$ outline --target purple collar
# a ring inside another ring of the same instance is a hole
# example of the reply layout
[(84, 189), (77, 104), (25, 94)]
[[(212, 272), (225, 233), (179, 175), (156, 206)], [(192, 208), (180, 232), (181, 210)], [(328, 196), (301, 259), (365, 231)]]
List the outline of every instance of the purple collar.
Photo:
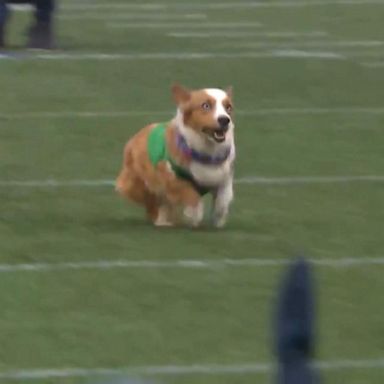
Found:
[(213, 156), (197, 151), (190, 147), (188, 145), (184, 137), (179, 133), (177, 135), (177, 146), (183, 153), (194, 161), (204, 164), (209, 165), (217, 165), (221, 164), (228, 159), (231, 152), (231, 147), (227, 147), (223, 153), (219, 155)]

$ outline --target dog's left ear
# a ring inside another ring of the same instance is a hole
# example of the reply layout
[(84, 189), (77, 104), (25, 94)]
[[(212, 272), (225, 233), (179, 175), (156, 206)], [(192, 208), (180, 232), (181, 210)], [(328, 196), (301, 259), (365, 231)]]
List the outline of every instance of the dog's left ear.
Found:
[(177, 83), (176, 83), (172, 85), (171, 89), (174, 101), (175, 101), (177, 105), (188, 102), (191, 96), (190, 92), (188, 89)]
[(232, 86), (228, 86), (225, 90), (225, 91), (230, 99), (233, 99), (233, 88)]

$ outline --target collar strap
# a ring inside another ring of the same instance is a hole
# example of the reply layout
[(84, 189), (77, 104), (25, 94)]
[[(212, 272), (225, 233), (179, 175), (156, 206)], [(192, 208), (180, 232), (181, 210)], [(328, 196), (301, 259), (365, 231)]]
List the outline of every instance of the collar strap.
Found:
[(182, 153), (194, 161), (204, 164), (209, 165), (217, 165), (221, 164), (228, 159), (231, 152), (231, 147), (227, 147), (223, 153), (219, 155), (213, 156), (197, 151), (190, 147), (187, 143), (184, 137), (179, 132), (177, 135), (177, 144), (178, 148), (182, 151)]

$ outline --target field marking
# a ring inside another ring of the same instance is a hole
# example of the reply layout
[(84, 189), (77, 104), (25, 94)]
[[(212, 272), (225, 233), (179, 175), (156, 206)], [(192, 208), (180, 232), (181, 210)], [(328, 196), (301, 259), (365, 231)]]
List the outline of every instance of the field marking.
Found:
[(34, 8), (32, 4), (13, 4), (11, 3), (7, 5), (12, 11), (23, 12), (28, 12), (33, 11)]
[(161, 22), (145, 23), (123, 23), (111, 22), (107, 23), (107, 27), (114, 29), (129, 29), (133, 28), (144, 29), (170, 29), (175, 28), (198, 29), (229, 29), (252, 28), (258, 28), (263, 25), (259, 22), (253, 21), (255, 22), (215, 22), (193, 23), (188, 24), (180, 22), (180, 23)]
[(156, 61), (169, 60), (205, 60), (230, 59), (234, 60), (245, 59), (273, 59), (296, 58), (302, 58), (320, 60), (346, 60), (345, 56), (341, 54), (333, 52), (287, 51), (280, 50), (275, 52), (269, 52), (249, 51), (234, 53), (236, 52), (170, 52), (136, 53), (79, 53), (75, 52), (59, 53), (18, 53), (12, 52), (4, 53), (0, 53), (0, 60), (42, 60), (53, 61), (57, 60), (64, 61), (121, 61), (125, 60), (130, 61), (144, 61), (152, 60)]
[(197, 13), (190, 13), (168, 14), (160, 14), (156, 13), (152, 14), (148, 13), (134, 14), (126, 13), (118, 14), (92, 14), (87, 13), (83, 14), (78, 14), (74, 15), (70, 14), (62, 14), (57, 16), (61, 20), (88, 20), (105, 21), (109, 21), (140, 20), (144, 20), (148, 21), (153, 20), (157, 21), (160, 20), (169, 20), (171, 21), (176, 20), (181, 21), (185, 19), (185, 21), (192, 20), (204, 20), (208, 18), (207, 14)]
[(321, 176), (287, 177), (251, 177), (253, 176), (239, 178), (235, 180), (235, 184), (252, 184), (275, 185), (288, 185), (311, 184), (333, 184), (361, 182), (376, 182), (380, 183), (384, 182), (384, 175), (358, 175), (354, 176)]
[[(29, 380), (59, 378), (85, 377), (126, 375), (139, 376), (165, 376), (210, 375), (235, 375), (272, 373), (276, 364), (265, 362), (252, 362), (254, 363), (234, 364), (204, 364), (182, 365), (143, 366), (135, 367), (107, 368), (56, 368), (4, 371), (0, 372), (0, 379), (5, 380)], [(349, 359), (322, 361), (315, 361), (312, 366), (322, 371), (341, 371), (355, 369), (384, 369), (384, 358), (378, 358), (376, 359)]]
[(258, 50), (235, 52), (166, 52), (121, 53), (83, 52), (60, 52), (60, 51), (49, 53), (15, 52), (11, 51), (0, 53), (0, 61), (19, 60), (73, 61), (147, 61), (151, 60), (155, 61), (182, 60), (216, 60), (220, 59), (224, 60), (257, 59), (273, 59), (277, 60), (294, 59), (329, 60), (330, 62), (343, 60), (346, 61), (352, 58), (364, 58), (382, 56), (384, 51), (345, 51), (341, 52), (329, 51), (322, 51), (299, 49), (276, 49), (279, 45), (274, 49), (271, 45), (269, 50), (265, 52)]
[(45, 180), (18, 180), (0, 181), (0, 187), (12, 187), (35, 188), (49, 188), (72, 187), (112, 187), (116, 184), (114, 180), (104, 179), (84, 180), (86, 179), (68, 180), (60, 180), (49, 179)]
[(314, 58), (321, 59), (345, 59), (345, 56), (339, 53), (333, 52), (312, 51), (308, 51), (297, 49), (276, 49), (272, 51), (272, 52), (275, 57), (286, 58), (303, 58), (316, 59)]
[(384, 66), (384, 61), (381, 61), (377, 62), (365, 62), (361, 63), (362, 66), (370, 68), (383, 68)]
[(336, 41), (338, 40), (326, 41), (313, 40), (311, 41), (282, 42), (244, 42), (236, 43), (236, 46), (239, 46), (249, 48), (279, 48), (277, 47), (286, 48), (295, 48), (299, 49), (304, 48), (316, 48), (320, 47), (325, 49), (329, 49), (337, 47), (344, 48), (353, 47), (381, 47), (384, 45), (384, 41), (374, 40), (359, 40), (355, 41), (349, 40), (344, 40)]
[(384, 49), (380, 48), (381, 49), (369, 49), (369, 47), (362, 47), (362, 49), (360, 50), (344, 51), (342, 52), (349, 56), (347, 57), (364, 57), (369, 58), (373, 57), (376, 60), (381, 60), (384, 55)]
[(112, 10), (137, 9), (151, 11), (156, 11), (174, 9), (193, 9), (216, 10), (230, 10), (235, 8), (239, 9), (262, 8), (277, 8), (306, 7), (333, 6), (348, 6), (357, 5), (361, 6), (368, 5), (384, 5), (383, 0), (337, 0), (305, 1), (288, 1), (270, 1), (266, 2), (254, 1), (243, 1), (235, 2), (211, 3), (207, 2), (203, 3), (173, 4), (161, 3), (135, 4), (113, 3), (85, 4), (67, 4), (60, 7), (62, 10), (73, 11), (106, 10)]
[(34, 112), (12, 113), (0, 113), (0, 119), (29, 119), (38, 118), (36, 119), (45, 118), (49, 119), (51, 118), (55, 119), (68, 118), (102, 118), (100, 117), (109, 118), (131, 117), (152, 116), (160, 116), (167, 115), (172, 116), (174, 113), (174, 111), (146, 111), (141, 111), (77, 111), (70, 111), (52, 112), (48, 111)]
[[(279, 186), (320, 184), (334, 184), (357, 183), (384, 183), (384, 175), (351, 175), (349, 176), (341, 175), (339, 176), (309, 176), (287, 177), (263, 177), (255, 176), (241, 177), (234, 180), (234, 184), (253, 185), (274, 185)], [(45, 180), (4, 180), (0, 181), (0, 188), (13, 188), (17, 187), (28, 188), (58, 188), (67, 187), (71, 188), (82, 187), (113, 187), (115, 184), (115, 180), (109, 179), (85, 179), (63, 180), (47, 179)]]
[[(54, 112), (48, 111), (12, 113), (0, 112), (0, 119), (18, 120), (29, 119), (54, 119), (77, 118), (114, 118), (152, 116), (167, 116), (171, 117), (175, 112), (171, 110), (141, 110), (130, 110), (126, 111), (66, 111)], [(236, 110), (236, 115), (242, 116), (277, 115), (315, 115), (338, 114), (358, 114), (379, 115), (384, 114), (384, 107), (367, 107), (358, 106), (354, 107), (344, 107), (326, 108), (320, 107), (298, 108), (258, 108), (246, 110)]]
[[(0, 264), (0, 273), (31, 272), (46, 272), (76, 270), (104, 270), (127, 269), (194, 269), (192, 270), (207, 269), (238, 268), (244, 267), (251, 268), (282, 267), (290, 264), (293, 260), (288, 258), (284, 259), (240, 259), (233, 259), (201, 260), (193, 259), (171, 260), (166, 261), (144, 260), (133, 261), (125, 260), (106, 260), (75, 262), (67, 262), (49, 263), (43, 262), (19, 264)], [(358, 268), (365, 266), (384, 266), (384, 257), (366, 258), (349, 257), (347, 258), (332, 259), (326, 258), (309, 258), (308, 260), (312, 265), (320, 267), (339, 269)]]
[(251, 37), (278, 38), (286, 38), (309, 37), (324, 37), (328, 36), (328, 33), (324, 31), (296, 32), (284, 31), (257, 32), (237, 31), (228, 32), (224, 31), (200, 32), (177, 31), (173, 32), (170, 32), (165, 35), (176, 38), (199, 38), (222, 37), (232, 39)]

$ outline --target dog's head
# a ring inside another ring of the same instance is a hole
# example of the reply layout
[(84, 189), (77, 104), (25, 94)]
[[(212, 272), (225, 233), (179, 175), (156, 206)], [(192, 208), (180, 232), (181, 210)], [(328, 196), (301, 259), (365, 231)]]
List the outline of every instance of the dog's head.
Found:
[(178, 84), (172, 85), (172, 92), (174, 100), (177, 104), (179, 117), (182, 121), (184, 130), (188, 130), (188, 133), (208, 143), (218, 145), (228, 143), (233, 137), (233, 131), (234, 127), (233, 116), (232, 89), (228, 88), (226, 91), (219, 89), (211, 88), (196, 90), (190, 90)]

